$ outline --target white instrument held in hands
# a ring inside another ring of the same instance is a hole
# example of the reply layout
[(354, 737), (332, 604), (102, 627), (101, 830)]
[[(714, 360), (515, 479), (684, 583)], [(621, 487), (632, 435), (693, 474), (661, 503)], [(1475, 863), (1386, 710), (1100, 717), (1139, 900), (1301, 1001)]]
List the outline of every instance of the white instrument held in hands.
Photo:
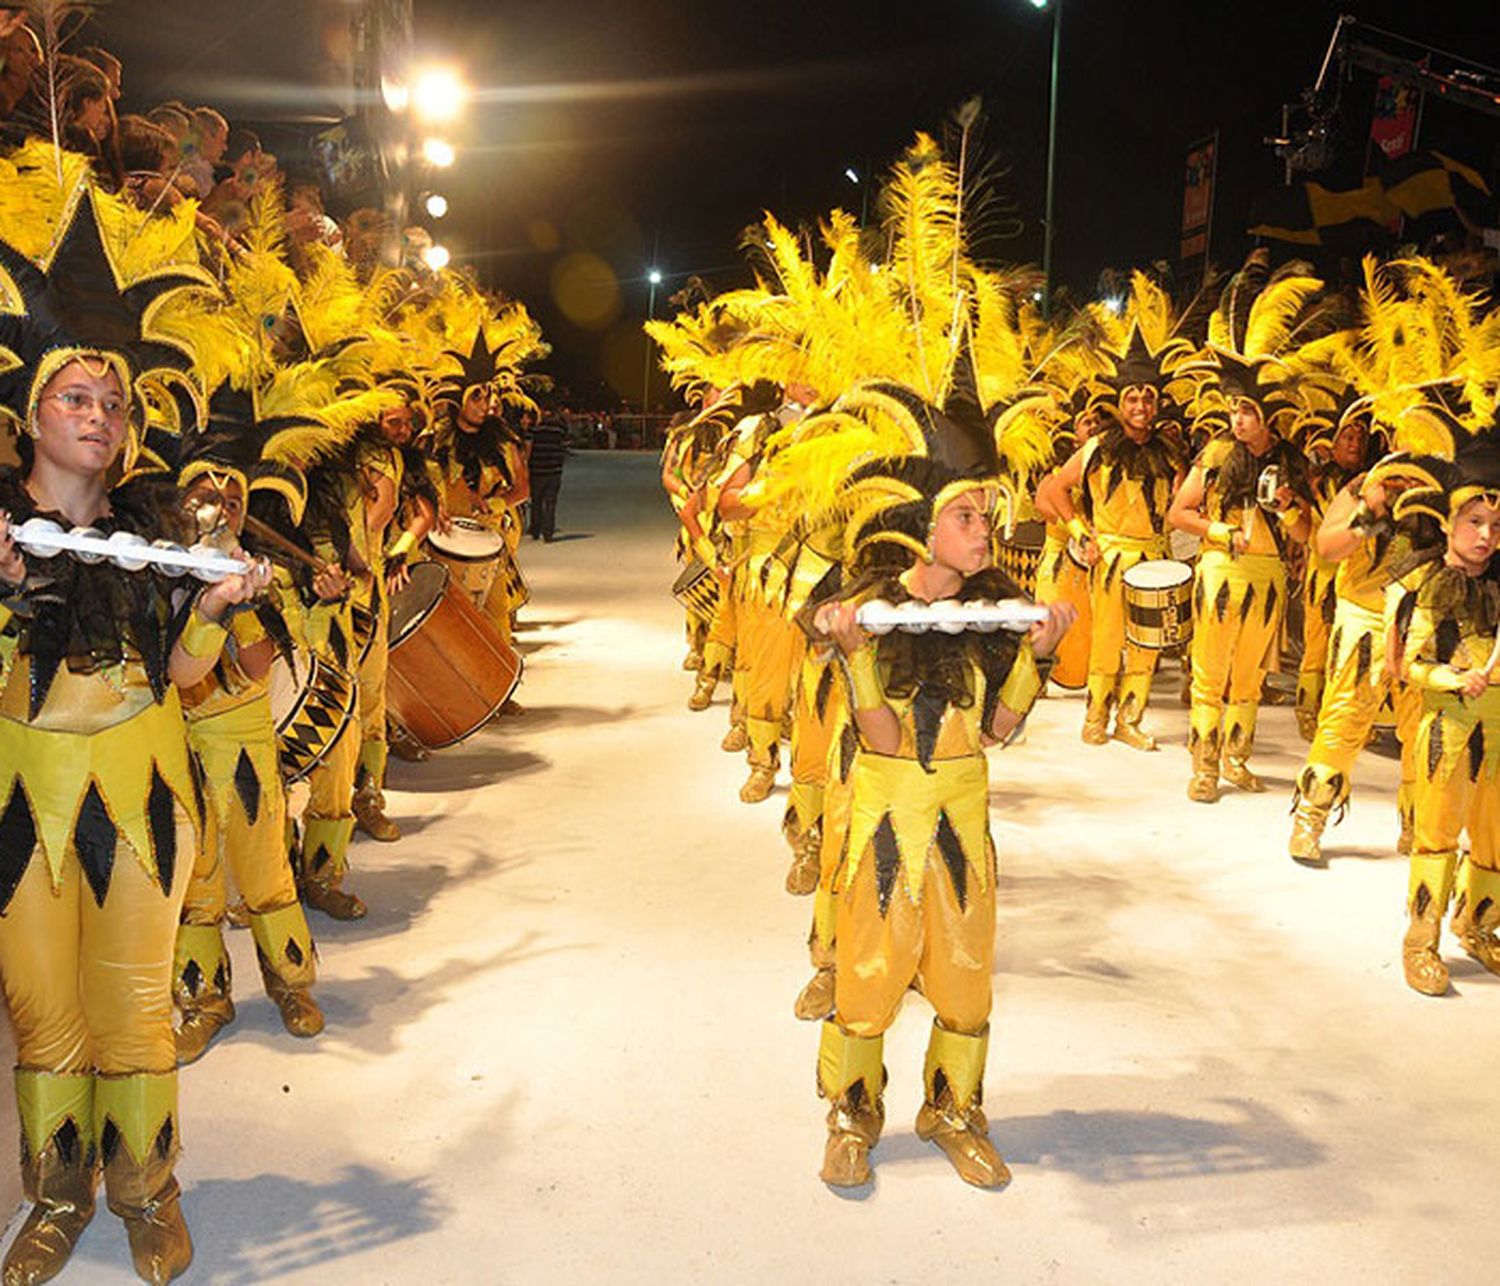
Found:
[(45, 559), (65, 553), (81, 562), (92, 563), (108, 560), (126, 571), (135, 572), (150, 566), (174, 577), (189, 573), (210, 583), (232, 575), (251, 572), (252, 562), (229, 556), (211, 546), (200, 544), (188, 547), (162, 540), (151, 542), (136, 533), (121, 531), (108, 535), (92, 527), (75, 527), (68, 531), (49, 519), (32, 518), (11, 529), (12, 540), (24, 551)]
[(988, 633), (1001, 629), (1023, 633), (1048, 619), (1049, 609), (1024, 599), (986, 600), (942, 600), (930, 603), (910, 599), (897, 605), (876, 598), (860, 605), (856, 613), (857, 623), (870, 634), (883, 635), (895, 630), (918, 634), (932, 630), (952, 634), (971, 630)]

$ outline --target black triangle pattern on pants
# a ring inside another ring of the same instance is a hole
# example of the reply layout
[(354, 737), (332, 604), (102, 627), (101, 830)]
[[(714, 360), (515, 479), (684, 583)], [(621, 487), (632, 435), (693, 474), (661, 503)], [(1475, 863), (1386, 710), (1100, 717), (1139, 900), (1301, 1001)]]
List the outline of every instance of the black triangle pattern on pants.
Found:
[(246, 749), (242, 747), (236, 763), (233, 777), (236, 790), (250, 824), (254, 825), (258, 817), (261, 797), (261, 787), (255, 767)]
[(966, 909), (966, 860), (962, 844), (945, 810), (939, 812), (936, 840), (938, 850), (949, 873), (960, 909)]
[(109, 889), (119, 831), (110, 817), (96, 781), (91, 780), (74, 824), (73, 841), (80, 863), (97, 905), (102, 908)]
[(7, 908), (30, 862), (36, 843), (36, 829), (33, 815), (21, 780), (18, 776), (13, 782), (9, 800), (0, 819), (0, 915)]
[(148, 796), (148, 817), (155, 864), (163, 893), (170, 896), (177, 860), (177, 839), (175, 819), (175, 798), (159, 773), (153, 765), (152, 781)]
[(880, 913), (884, 915), (888, 909), (900, 866), (900, 853), (893, 824), (888, 812), (882, 818), (875, 830), (872, 838), (876, 867), (878, 900)]

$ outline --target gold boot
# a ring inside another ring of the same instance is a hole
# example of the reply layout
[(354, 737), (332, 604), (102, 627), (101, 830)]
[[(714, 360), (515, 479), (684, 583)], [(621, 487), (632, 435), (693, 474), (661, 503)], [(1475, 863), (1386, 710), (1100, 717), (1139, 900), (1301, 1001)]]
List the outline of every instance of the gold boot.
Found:
[(1449, 990), (1449, 973), (1438, 952), (1442, 922), (1452, 887), (1457, 853), (1415, 853), (1410, 862), (1408, 909), (1411, 921), (1404, 938), (1402, 955), (1405, 978), (1409, 986), (1424, 995), (1443, 996)]
[(1154, 738), (1140, 727), (1150, 686), (1150, 675), (1127, 674), (1122, 677), (1121, 694), (1113, 737), (1134, 749), (1150, 752), (1158, 748)]
[(882, 1061), (883, 1037), (863, 1038), (847, 1034), (831, 1019), (823, 1024), (819, 1053), (818, 1074), (819, 1094), (832, 1102), (827, 1117), (828, 1134), (820, 1177), (832, 1187), (859, 1187), (872, 1181), (869, 1153), (876, 1146), (884, 1123), (883, 1091), (886, 1078)]
[(390, 752), (406, 762), (426, 762), (430, 757), (430, 749), (419, 741), (401, 724), (392, 719), (387, 720), (387, 745)]
[(235, 1009), (232, 999), (232, 970), (219, 925), (184, 925), (178, 927), (174, 952), (173, 999), (182, 1016), (175, 1037), (178, 1065), (190, 1064), (201, 1057), (222, 1029), (235, 1020)]
[(740, 801), (748, 804), (763, 802), (771, 795), (776, 779), (776, 768), (772, 766), (752, 765), (749, 776), (739, 792)]
[(15, 1073), (17, 1102), (21, 1119), (21, 1175), (26, 1198), (35, 1203), (6, 1253), (0, 1278), (6, 1286), (30, 1286), (50, 1280), (61, 1273), (94, 1212), (97, 1160), (93, 1131), (93, 1074), (53, 1074), (18, 1068)]
[(347, 868), (347, 850), (355, 818), (309, 818), (305, 819), (302, 846), (302, 888), (306, 906), (322, 911), (333, 919), (345, 921), (364, 918), (366, 906), (357, 896), (342, 889), (341, 885)]
[(300, 903), (294, 902), (283, 908), (254, 914), (251, 918), (251, 927), (256, 945), (258, 961), (266, 993), (278, 1007), (285, 1029), (292, 1035), (305, 1038), (317, 1035), (324, 1029), (324, 1017), (310, 990), (315, 978), (315, 954), (310, 932)]
[(1266, 786), (1248, 767), (1248, 758), (1253, 749), (1258, 708), (1252, 703), (1231, 704), (1225, 708), (1222, 777), (1239, 789), (1251, 793), (1264, 793)]
[[(1218, 768), (1220, 764), (1220, 732), (1216, 726), (1204, 734), (1195, 727), (1188, 732), (1188, 751), (1193, 757), (1193, 774), (1188, 781), (1188, 798), (1198, 804), (1218, 804)], [(1211, 711), (1217, 724), (1218, 711)]]
[(1108, 728), (1110, 707), (1112, 700), (1113, 676), (1102, 676), (1090, 675), (1089, 679), (1085, 718), (1081, 738), (1086, 745), (1105, 745), (1109, 739)]
[(1450, 927), (1463, 950), (1492, 974), (1500, 975), (1500, 939), (1496, 933), (1496, 925), (1500, 923), (1500, 872), (1474, 867), (1472, 856), (1465, 863), (1460, 877), (1457, 902)]
[(798, 996), (794, 1006), (794, 1017), (804, 1021), (826, 1020), (834, 1010), (835, 984), (835, 972), (833, 966), (826, 965), (817, 968)]
[(700, 712), (707, 709), (712, 703), (719, 681), (718, 668), (705, 665), (698, 673), (693, 692), (687, 702), (689, 711)]
[(399, 826), (385, 815), (384, 808), (384, 797), (373, 776), (367, 776), (361, 786), (354, 794), (351, 807), (357, 827), (378, 842), (392, 842), (400, 839), (401, 833)]
[(786, 876), (785, 886), (788, 893), (798, 897), (815, 893), (820, 879), (821, 827), (817, 822), (810, 827), (798, 834), (794, 846), (794, 855)]
[(964, 1182), (983, 1188), (1001, 1188), (1010, 1182), (1012, 1175), (989, 1137), (987, 1120), (982, 1109), (982, 1082), (987, 1051), (988, 1025), (981, 1033), (969, 1035), (949, 1031), (935, 1020), (929, 1043), (924, 1072), (926, 1099), (917, 1117), (916, 1132), (921, 1139), (937, 1143)]
[(1293, 828), (1288, 845), (1289, 856), (1299, 864), (1320, 869), (1327, 865), (1321, 850), (1321, 838), (1333, 807), (1341, 801), (1345, 781), (1341, 772), (1325, 778), (1316, 765), (1309, 764), (1298, 779), (1294, 800)]
[(702, 670), (704, 663), (702, 652), (691, 646), (683, 659), (682, 666), (684, 671), (693, 672)]
[(176, 1107), (176, 1074), (141, 1074), (99, 1077), (96, 1081), (96, 1126), (109, 1208), (124, 1220), (136, 1272), (144, 1281), (161, 1286), (183, 1273), (192, 1261), (192, 1243), (180, 1207), (180, 1189), (172, 1171), (179, 1147)]
[(721, 742), (721, 749), (728, 753), (739, 753), (745, 751), (749, 745), (745, 726), (741, 723), (732, 723)]

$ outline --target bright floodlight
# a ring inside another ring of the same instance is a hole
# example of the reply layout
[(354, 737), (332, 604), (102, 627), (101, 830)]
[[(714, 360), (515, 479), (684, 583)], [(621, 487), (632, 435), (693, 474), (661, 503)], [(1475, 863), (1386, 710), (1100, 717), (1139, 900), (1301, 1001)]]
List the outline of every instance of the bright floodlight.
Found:
[(453, 145), (445, 140), (438, 138), (427, 138), (423, 144), (423, 158), (429, 164), (438, 168), (447, 168), (453, 164), (456, 154)]
[(423, 259), (427, 267), (435, 272), (443, 269), (449, 264), (451, 257), (449, 250), (441, 244), (434, 244), (423, 251)]
[(409, 104), (410, 96), (408, 87), (401, 81), (385, 77), (381, 78), (381, 90), (383, 99), (388, 110), (394, 114), (398, 114), (406, 111)]
[(425, 210), (429, 217), (436, 219), (442, 219), (448, 211), (449, 205), (447, 198), (440, 193), (431, 193), (425, 200)]
[(844, 172), (846, 179), (853, 184), (858, 184), (860, 180), (859, 175), (853, 167), (847, 167)]
[(444, 122), (454, 120), (461, 112), (467, 97), (467, 90), (456, 71), (447, 67), (428, 68), (420, 73), (413, 84), (411, 99), (414, 113), (418, 119), (430, 122)]
[(1119, 296), (1109, 296), (1104, 299), (1104, 305), (1109, 311), (1118, 316), (1123, 313), (1124, 305), (1123, 297)]
[(654, 286), (661, 284), (663, 278), (662, 274), (659, 270), (652, 268), (647, 274), (649, 283)]
[(1046, 8), (1049, 0), (1030, 0), (1032, 7), (1041, 10)]

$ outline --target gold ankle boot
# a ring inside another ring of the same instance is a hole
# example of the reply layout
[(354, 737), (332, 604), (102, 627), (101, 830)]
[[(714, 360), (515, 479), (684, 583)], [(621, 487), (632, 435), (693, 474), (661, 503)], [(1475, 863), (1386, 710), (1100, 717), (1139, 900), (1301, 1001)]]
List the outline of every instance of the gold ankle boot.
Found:
[(683, 670), (690, 672), (698, 671), (703, 668), (704, 660), (702, 653), (695, 649), (690, 649), (685, 656), (682, 663)]
[(294, 1036), (305, 1038), (317, 1035), (324, 1029), (324, 1016), (310, 990), (316, 977), (315, 951), (301, 904), (294, 902), (285, 907), (255, 914), (250, 921), (256, 945), (258, 962), (265, 990), (280, 1012), (285, 1029)]
[(801, 1021), (817, 1021), (827, 1019), (834, 1009), (835, 987), (835, 972), (832, 966), (818, 967), (800, 992), (794, 1005), (794, 1015)]
[(176, 1073), (161, 1075), (145, 1074), (98, 1078), (96, 1085), (96, 1115), (108, 1205), (125, 1223), (135, 1270), (144, 1281), (161, 1286), (183, 1273), (192, 1262), (192, 1243), (180, 1207), (180, 1189), (172, 1171), (179, 1147), (176, 1117)]
[(1500, 938), (1495, 931), (1500, 919), (1500, 872), (1474, 868), (1471, 857), (1466, 863), (1460, 881), (1460, 889), (1450, 928), (1464, 951), (1492, 974), (1500, 975)]
[(989, 1137), (987, 1120), (982, 1109), (982, 1081), (987, 1054), (988, 1028), (973, 1034), (953, 1032), (934, 1020), (924, 1070), (926, 1098), (916, 1120), (916, 1132), (921, 1139), (937, 1143), (963, 1181), (977, 1187), (998, 1188), (1010, 1183), (1011, 1174)]
[(1295, 791), (1293, 828), (1288, 844), (1288, 855), (1299, 864), (1320, 869), (1328, 865), (1321, 851), (1321, 838), (1333, 807), (1338, 803), (1343, 789), (1343, 775), (1338, 773), (1326, 779), (1310, 764), (1299, 777)]
[(821, 828), (816, 823), (799, 835), (794, 846), (794, 855), (786, 876), (785, 886), (788, 893), (797, 896), (807, 896), (816, 891), (820, 877)]
[(707, 709), (712, 702), (718, 685), (718, 669), (704, 668), (699, 671), (693, 692), (687, 703), (690, 711), (699, 712)]
[(178, 1065), (186, 1065), (201, 1058), (217, 1035), (235, 1019), (236, 1013), (232, 1000), (232, 970), (219, 925), (199, 925), (185, 924), (178, 927), (174, 951), (173, 999), (181, 1015), (180, 1023), (174, 1034)]
[(367, 778), (363, 785), (354, 794), (351, 807), (357, 827), (378, 842), (393, 842), (400, 839), (401, 833), (399, 826), (385, 815), (383, 793), (372, 778)]
[(343, 921), (351, 921), (364, 918), (367, 913), (367, 907), (359, 897), (341, 887), (342, 877), (342, 872), (331, 881), (309, 878), (305, 884), (304, 895), (305, 904), (310, 908), (321, 911), (332, 919)]
[(1193, 802), (1213, 803), (1219, 800), (1220, 741), (1216, 710), (1214, 716), (1215, 725), (1204, 734), (1197, 726), (1191, 729), (1189, 739), (1192, 770), (1186, 796)]
[(7, 1250), (0, 1276), (5, 1286), (35, 1286), (61, 1274), (94, 1212), (98, 1162), (93, 1139), (93, 1074), (54, 1074), (16, 1069), (16, 1092), (22, 1121), (21, 1172), (25, 1197), (35, 1204)]
[(884, 1123), (883, 1092), (886, 1077), (882, 1061), (883, 1037), (862, 1038), (845, 1033), (833, 1019), (823, 1023), (819, 1049), (818, 1079), (819, 1093), (830, 1100), (824, 1158), (819, 1177), (833, 1187), (856, 1187), (869, 1183), (872, 1177), (868, 1156), (878, 1141)]
[(306, 906), (322, 911), (333, 919), (346, 921), (364, 918), (366, 906), (357, 896), (342, 889), (341, 884), (347, 870), (347, 851), (354, 824), (353, 816), (344, 818), (308, 817), (304, 819), (304, 833), (301, 846), (301, 888)]
[(1226, 754), (1223, 760), (1221, 772), (1224, 779), (1236, 787), (1250, 793), (1263, 793), (1266, 789), (1264, 782), (1249, 768), (1245, 759), (1231, 756)]
[(1108, 728), (1110, 701), (1108, 697), (1096, 697), (1091, 689), (1088, 699), (1081, 739), (1085, 744), (1096, 745), (1106, 745), (1109, 739)]
[(748, 746), (748, 737), (743, 724), (732, 724), (721, 742), (721, 749), (728, 753), (739, 753), (745, 751)]
[(1411, 921), (1403, 940), (1402, 960), (1405, 978), (1409, 986), (1424, 995), (1441, 996), (1449, 990), (1449, 972), (1438, 951), (1442, 924), (1452, 886), (1457, 854), (1449, 853), (1415, 854), (1410, 862), (1408, 908)]
[(771, 795), (776, 779), (776, 770), (775, 766), (752, 765), (750, 774), (739, 793), (740, 800), (748, 804), (763, 802)]
[(1248, 767), (1248, 759), (1253, 750), (1258, 708), (1255, 703), (1235, 703), (1226, 706), (1224, 713), (1223, 760), (1221, 771), (1223, 778), (1241, 790), (1252, 793), (1262, 793), (1266, 789), (1263, 783)]

